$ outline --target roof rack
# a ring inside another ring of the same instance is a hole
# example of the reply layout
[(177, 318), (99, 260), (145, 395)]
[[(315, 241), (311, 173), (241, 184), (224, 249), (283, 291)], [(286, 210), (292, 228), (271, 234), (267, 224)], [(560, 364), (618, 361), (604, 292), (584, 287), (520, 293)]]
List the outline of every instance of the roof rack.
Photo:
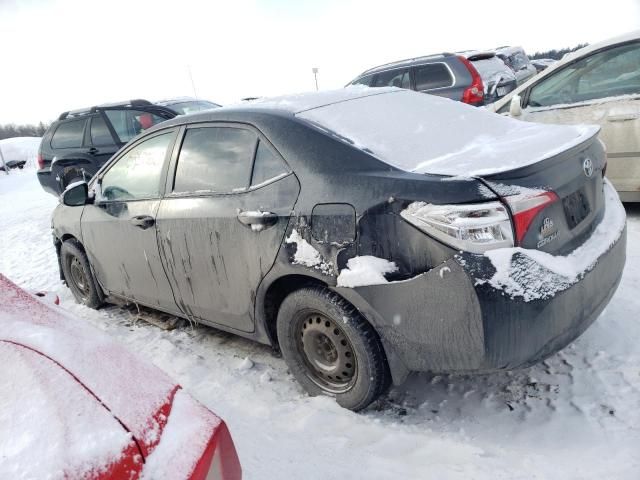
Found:
[(400, 66), (404, 64), (408, 64), (425, 60), (437, 58), (442, 58), (454, 55), (448, 52), (444, 52), (442, 53), (423, 56), (406, 59), (392, 62), (380, 65), (369, 69), (363, 72), (360, 76), (373, 72), (380, 69), (393, 67)]
[(63, 112), (58, 118), (58, 120), (63, 120), (69, 117), (85, 115), (90, 113), (94, 113), (101, 109), (105, 109), (121, 107), (145, 107), (154, 105), (147, 100), (141, 99), (135, 99), (127, 101), (119, 102), (102, 104), (88, 108), (86, 108), (68, 111)]

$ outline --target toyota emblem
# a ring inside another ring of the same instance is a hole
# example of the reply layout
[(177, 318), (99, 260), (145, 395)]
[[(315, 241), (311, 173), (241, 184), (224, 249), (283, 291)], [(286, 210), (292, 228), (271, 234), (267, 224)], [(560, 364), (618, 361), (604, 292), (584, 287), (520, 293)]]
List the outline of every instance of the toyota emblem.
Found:
[(590, 158), (586, 158), (583, 162), (583, 168), (584, 172), (587, 177), (591, 177), (593, 173), (594, 168), (593, 167), (593, 163), (591, 159)]

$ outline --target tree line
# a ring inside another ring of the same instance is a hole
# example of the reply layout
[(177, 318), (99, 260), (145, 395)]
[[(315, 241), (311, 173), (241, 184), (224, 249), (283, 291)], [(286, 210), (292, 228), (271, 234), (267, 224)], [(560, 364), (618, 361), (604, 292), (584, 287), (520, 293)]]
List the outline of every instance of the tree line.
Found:
[(558, 49), (553, 49), (541, 52), (537, 52), (532, 55), (528, 55), (530, 59), (535, 59), (548, 58), (552, 59), (559, 60), (563, 58), (565, 54), (575, 51), (588, 45), (588, 43), (578, 44), (578, 45), (574, 47), (569, 47)]
[(28, 124), (21, 125), (11, 124), (0, 125), (0, 140), (15, 137), (42, 137), (49, 125), (39, 121), (38, 125)]

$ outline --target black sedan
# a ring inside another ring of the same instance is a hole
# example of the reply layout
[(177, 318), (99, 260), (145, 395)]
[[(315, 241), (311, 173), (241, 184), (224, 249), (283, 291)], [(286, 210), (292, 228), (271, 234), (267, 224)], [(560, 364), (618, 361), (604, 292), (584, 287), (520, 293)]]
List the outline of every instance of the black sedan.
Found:
[(560, 350), (582, 333), (605, 307), (617, 287), (625, 261), (625, 212), (605, 176), (605, 158), (597, 127), (545, 126), (520, 122), (445, 99), (394, 88), (355, 88), (265, 100), (169, 120), (142, 133), (110, 160), (88, 184), (82, 182), (67, 189), (53, 216), (53, 234), (63, 276), (78, 302), (96, 308), (113, 297), (183, 317), (278, 347), (294, 376), (309, 393), (333, 395), (342, 406), (355, 410), (365, 408), (393, 383), (400, 384), (410, 371), (483, 372), (529, 366)]

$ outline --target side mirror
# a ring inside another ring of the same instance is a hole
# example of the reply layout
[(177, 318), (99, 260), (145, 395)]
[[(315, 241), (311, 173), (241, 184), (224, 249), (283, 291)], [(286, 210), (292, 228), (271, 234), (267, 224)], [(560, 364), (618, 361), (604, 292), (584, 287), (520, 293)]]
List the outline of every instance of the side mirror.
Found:
[(509, 109), (509, 113), (511, 117), (518, 117), (522, 115), (521, 99), (520, 95), (514, 95), (511, 99)]
[(61, 194), (62, 203), (67, 206), (80, 206), (85, 205), (88, 201), (88, 187), (87, 183), (83, 181), (74, 183), (67, 187), (65, 191)]

